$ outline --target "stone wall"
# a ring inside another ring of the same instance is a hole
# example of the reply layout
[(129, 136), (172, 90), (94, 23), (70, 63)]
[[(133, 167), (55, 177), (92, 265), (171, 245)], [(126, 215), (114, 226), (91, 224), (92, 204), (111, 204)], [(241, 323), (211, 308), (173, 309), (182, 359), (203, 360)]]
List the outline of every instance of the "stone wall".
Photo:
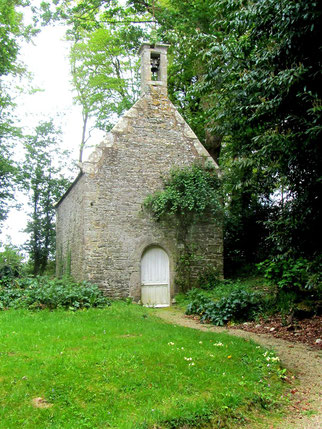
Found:
[(56, 211), (56, 266), (57, 275), (70, 274), (72, 273), (76, 280), (81, 280), (84, 278), (83, 263), (84, 239), (84, 197), (86, 185), (86, 175), (80, 174), (58, 205)]
[[(214, 168), (218, 167), (200, 143), (195, 135), (168, 99), (164, 88), (151, 86), (149, 91), (130, 109), (96, 149), (87, 163), (83, 164), (83, 175), (59, 204), (57, 223), (57, 253), (62, 249), (62, 259), (65, 260), (67, 248), (71, 249), (71, 272), (74, 277), (92, 281), (100, 285), (108, 295), (116, 297), (131, 296), (140, 300), (140, 261), (144, 249), (151, 245), (159, 245), (165, 249), (170, 259), (170, 273), (171, 295), (174, 295), (174, 280), (176, 259), (183, 245), (177, 240), (178, 232), (176, 227), (154, 222), (147, 213), (143, 213), (141, 205), (148, 194), (162, 188), (162, 176), (166, 176), (173, 166), (183, 167), (200, 161)], [(190, 239), (207, 263), (216, 266), (221, 274), (223, 261), (222, 230), (220, 226), (204, 222), (194, 227)]]

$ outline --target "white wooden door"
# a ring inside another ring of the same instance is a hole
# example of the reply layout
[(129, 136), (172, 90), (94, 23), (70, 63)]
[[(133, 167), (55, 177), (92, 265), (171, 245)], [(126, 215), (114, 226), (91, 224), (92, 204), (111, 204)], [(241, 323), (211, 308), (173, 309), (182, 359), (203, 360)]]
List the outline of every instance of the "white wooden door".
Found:
[(143, 305), (157, 307), (165, 307), (170, 305), (169, 269), (169, 259), (167, 254), (161, 247), (152, 247), (143, 253), (141, 264), (141, 301)]

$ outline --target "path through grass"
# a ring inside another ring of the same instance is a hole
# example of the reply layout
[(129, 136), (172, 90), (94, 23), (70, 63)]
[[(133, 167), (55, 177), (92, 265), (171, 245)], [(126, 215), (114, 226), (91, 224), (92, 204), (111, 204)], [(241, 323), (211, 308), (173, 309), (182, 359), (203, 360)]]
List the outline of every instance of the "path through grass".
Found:
[(233, 427), (233, 421), (240, 425), (251, 409), (262, 410), (271, 408), (281, 395), (283, 387), (279, 376), (279, 361), (264, 349), (250, 342), (223, 334), (201, 332), (167, 324), (153, 316), (153, 310), (123, 303), (114, 303), (111, 307), (77, 312), (55, 311), (42, 311), (36, 312), (12, 310), (0, 313), (0, 428), (117, 428), (121, 429), (162, 427), (192, 427), (201, 422), (204, 428), (208, 421), (215, 427)]

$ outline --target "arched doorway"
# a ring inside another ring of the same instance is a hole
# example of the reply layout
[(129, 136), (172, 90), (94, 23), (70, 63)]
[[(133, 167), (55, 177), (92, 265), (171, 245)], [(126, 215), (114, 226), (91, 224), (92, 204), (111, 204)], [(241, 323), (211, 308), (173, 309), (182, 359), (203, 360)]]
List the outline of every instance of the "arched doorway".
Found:
[(169, 259), (167, 253), (160, 247), (154, 246), (149, 248), (142, 254), (141, 265), (141, 301), (143, 305), (155, 307), (166, 307), (170, 305), (170, 293), (169, 270)]

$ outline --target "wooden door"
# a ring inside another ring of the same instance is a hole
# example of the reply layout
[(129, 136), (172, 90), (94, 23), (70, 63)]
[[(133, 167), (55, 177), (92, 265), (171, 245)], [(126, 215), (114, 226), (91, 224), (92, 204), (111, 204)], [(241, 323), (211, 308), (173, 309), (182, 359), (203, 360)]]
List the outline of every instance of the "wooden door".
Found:
[(143, 305), (154, 307), (166, 307), (170, 305), (169, 269), (169, 259), (167, 254), (161, 247), (151, 247), (144, 252), (141, 261), (141, 301)]

